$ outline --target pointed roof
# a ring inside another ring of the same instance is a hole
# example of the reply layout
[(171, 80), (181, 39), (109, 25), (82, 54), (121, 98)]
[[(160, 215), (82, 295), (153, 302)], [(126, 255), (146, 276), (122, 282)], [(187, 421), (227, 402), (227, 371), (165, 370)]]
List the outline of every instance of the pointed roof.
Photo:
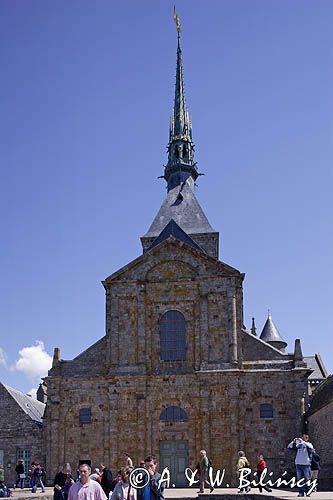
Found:
[(180, 32), (178, 32), (177, 58), (176, 73), (175, 95), (174, 99), (173, 120), (173, 126), (172, 128), (173, 136), (181, 136), (185, 131), (189, 133), (191, 128), (190, 123), (189, 116), (186, 105), (184, 82), (183, 69), (182, 56), (182, 52), (180, 42)]
[(197, 167), (194, 158), (194, 145), (192, 141), (192, 125), (186, 103), (183, 71), (182, 52), (180, 42), (180, 36), (181, 28), (179, 18), (175, 12), (174, 17), (177, 26), (178, 36), (177, 54), (176, 77), (174, 103), (172, 118), (170, 122), (168, 150), (168, 162), (164, 169), (164, 177), (168, 184), (168, 190), (172, 189), (177, 184), (179, 184), (191, 176), (195, 181), (198, 176)]
[(152, 245), (148, 249), (148, 251), (171, 236), (191, 246), (196, 249), (205, 253), (203, 249), (186, 234), (172, 218), (169, 223), (165, 227), (157, 238), (153, 241)]
[(180, 228), (188, 234), (209, 233), (216, 233), (210, 224), (201, 207), (194, 193), (194, 180), (189, 177), (186, 181), (169, 191), (161, 207), (147, 232), (142, 238), (157, 237), (170, 221), (174, 220)]
[(266, 342), (270, 342), (275, 343), (284, 344), (284, 348), (285, 346), (286, 348), (287, 344), (281, 336), (277, 328), (272, 319), (270, 311), (268, 311), (268, 317), (265, 324), (261, 334), (260, 339)]
[(308, 368), (312, 369), (313, 371), (309, 377), (309, 380), (317, 380), (326, 378), (328, 375), (328, 373), (320, 354), (316, 354), (313, 356), (308, 356), (304, 357), (304, 361), (306, 362)]
[(23, 393), (4, 384), (3, 385), (7, 391), (17, 403), (21, 408), (32, 420), (42, 424), (42, 419), (45, 409), (45, 404), (35, 399), (34, 398)]

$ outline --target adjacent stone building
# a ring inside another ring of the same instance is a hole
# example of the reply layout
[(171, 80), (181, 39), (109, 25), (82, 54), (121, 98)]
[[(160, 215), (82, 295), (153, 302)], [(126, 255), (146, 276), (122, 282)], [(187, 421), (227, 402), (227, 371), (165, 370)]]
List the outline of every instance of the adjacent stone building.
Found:
[(333, 401), (333, 376), (330, 375), (318, 385), (310, 401), (310, 407), (306, 415), (310, 437), (321, 459), (321, 469), (318, 477), (320, 490), (326, 489), (333, 490)]
[(287, 443), (302, 430), (304, 406), (307, 402), (309, 369), (303, 359), (300, 342), (296, 340), (293, 352), (286, 352), (286, 344), (274, 324), (270, 313), (260, 339), (256, 336), (254, 323), (250, 333), (245, 329), (243, 319), (243, 273), (219, 260), (219, 233), (212, 228), (196, 197), (195, 183), (200, 175), (195, 164), (191, 122), (185, 100), (181, 46), (178, 32), (176, 82), (174, 108), (170, 128), (167, 163), (163, 176), (167, 184), (167, 196), (147, 233), (141, 238), (143, 254), (102, 281), (106, 296), (106, 335), (73, 360), (62, 360), (59, 348), (55, 350), (53, 365), (47, 378), (47, 401), (45, 417), (45, 440), (46, 468), (52, 477), (64, 461), (75, 465), (80, 461), (87, 461), (95, 465), (103, 461), (115, 469), (122, 463), (122, 453), (126, 450), (137, 464), (148, 452), (158, 455), (161, 468), (169, 465), (173, 483), (179, 486), (185, 485), (184, 468), (197, 465), (200, 449), (206, 449), (216, 468), (226, 468), (226, 482), (233, 480), (238, 450), (245, 449), (250, 462), (254, 464), (259, 452), (264, 451), (267, 461), (277, 474), (291, 466), (292, 457), (286, 450)]
[(325, 366), (320, 354), (318, 353), (313, 356), (304, 357), (304, 361), (306, 362), (307, 367), (313, 370), (309, 377), (308, 381), (309, 395), (312, 395), (321, 382), (327, 378), (328, 374)]
[(13, 484), (16, 479), (15, 467), (17, 463), (18, 459), (23, 459), (26, 471), (28, 471), (30, 466), (31, 461), (44, 462), (44, 457), (42, 435), (42, 420), (45, 408), (44, 404), (25, 394), (4, 384), (0, 383), (0, 399), (1, 403), (0, 420), (0, 461), (4, 466), (5, 482), (9, 485)]

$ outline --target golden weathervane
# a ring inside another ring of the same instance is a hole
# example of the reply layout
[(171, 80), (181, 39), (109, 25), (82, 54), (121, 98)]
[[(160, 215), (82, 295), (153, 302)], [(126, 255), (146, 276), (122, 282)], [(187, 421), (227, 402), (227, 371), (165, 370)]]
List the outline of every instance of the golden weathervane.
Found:
[(176, 12), (176, 8), (174, 5), (174, 16), (173, 16), (177, 29), (178, 33), (182, 32), (181, 31), (181, 26), (179, 17), (177, 13)]

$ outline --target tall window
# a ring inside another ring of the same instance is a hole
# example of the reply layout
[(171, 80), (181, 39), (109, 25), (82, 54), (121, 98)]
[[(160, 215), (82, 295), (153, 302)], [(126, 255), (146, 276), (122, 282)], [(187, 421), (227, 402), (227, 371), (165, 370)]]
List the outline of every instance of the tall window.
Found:
[(186, 359), (186, 323), (183, 314), (175, 310), (170, 310), (163, 315), (160, 321), (160, 347), (161, 351), (160, 356), (163, 361), (180, 361)]
[(91, 418), (91, 408), (81, 408), (79, 412), (79, 419), (80, 423), (86, 424), (90, 424), (92, 419)]
[(160, 420), (163, 421), (187, 421), (188, 417), (186, 413), (182, 408), (174, 406), (170, 406), (163, 410), (160, 416)]
[(16, 456), (17, 460), (21, 459), (25, 462), (24, 463), (25, 472), (27, 476), (27, 474), (30, 468), (30, 450), (24, 449), (18, 449), (17, 452)]
[(260, 418), (273, 418), (273, 408), (272, 404), (268, 403), (266, 403), (260, 405)]

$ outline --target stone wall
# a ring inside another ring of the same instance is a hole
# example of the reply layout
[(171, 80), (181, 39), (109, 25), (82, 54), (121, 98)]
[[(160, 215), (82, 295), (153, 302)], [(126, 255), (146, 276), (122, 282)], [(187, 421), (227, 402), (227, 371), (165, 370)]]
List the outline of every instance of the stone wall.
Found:
[(333, 454), (332, 450), (333, 440), (333, 401), (330, 402), (310, 415), (308, 418), (309, 424), (309, 433), (311, 442), (314, 444), (315, 448), (321, 459), (321, 469), (318, 477), (320, 489), (326, 489), (333, 490)]
[[(307, 368), (295, 367), (294, 356), (283, 353), (243, 331), (243, 273), (173, 238), (165, 241), (116, 272), (103, 282), (106, 292), (106, 336), (72, 361), (56, 361), (47, 379), (48, 397), (45, 419), (46, 468), (54, 475), (62, 463), (69, 462), (75, 468), (79, 460), (91, 460), (93, 467), (104, 461), (115, 470), (121, 465), (123, 452), (128, 452), (137, 464), (148, 453), (160, 454), (160, 441), (183, 442), (188, 446), (187, 466), (196, 467), (200, 449), (205, 448), (213, 461), (215, 468), (226, 469), (226, 480), (235, 484), (235, 466), (238, 450), (244, 449), (252, 465), (256, 464), (258, 453), (263, 452), (274, 471), (279, 475), (286, 467), (291, 473), (293, 456), (286, 449), (287, 443), (302, 431), (302, 397), (307, 391)], [(183, 314), (186, 324), (186, 359), (182, 361), (162, 361), (161, 356), (159, 324), (162, 316), (167, 310), (177, 310)], [(187, 414), (188, 421), (164, 422), (160, 420), (161, 411), (170, 406), (181, 407)], [(264, 403), (272, 403), (274, 410), (273, 419), (260, 418), (260, 405)], [(90, 424), (79, 423), (79, 410), (88, 407), (92, 410), (92, 420)]]
[[(180, 375), (128, 376), (111, 377), (106, 380), (98, 379), (86, 379), (48, 380), (47, 431), (45, 438), (47, 449), (47, 469), (53, 476), (61, 464), (69, 461), (74, 468), (80, 460), (91, 460), (93, 467), (104, 461), (115, 470), (122, 464), (123, 452), (127, 450), (136, 464), (148, 453), (159, 455), (160, 440), (180, 440), (188, 442), (189, 457), (188, 466), (196, 467), (200, 449), (205, 448), (212, 460), (215, 468), (226, 468), (226, 481), (234, 484), (236, 480), (235, 469), (238, 449), (244, 449), (252, 465), (256, 464), (258, 453), (263, 452), (277, 474), (286, 469), (292, 470), (292, 455), (285, 447), (292, 438), (300, 433), (302, 424), (301, 401), (307, 381), (302, 370), (280, 372), (275, 370), (252, 372), (237, 370), (213, 372), (209, 371)], [(160, 422), (160, 414), (167, 406), (179, 406), (187, 412), (188, 422)], [(79, 410), (83, 407), (92, 407), (92, 424), (79, 424)], [(260, 419), (260, 403), (273, 403), (274, 415), (272, 419)], [(59, 383), (64, 387), (62, 401), (58, 399)]]

